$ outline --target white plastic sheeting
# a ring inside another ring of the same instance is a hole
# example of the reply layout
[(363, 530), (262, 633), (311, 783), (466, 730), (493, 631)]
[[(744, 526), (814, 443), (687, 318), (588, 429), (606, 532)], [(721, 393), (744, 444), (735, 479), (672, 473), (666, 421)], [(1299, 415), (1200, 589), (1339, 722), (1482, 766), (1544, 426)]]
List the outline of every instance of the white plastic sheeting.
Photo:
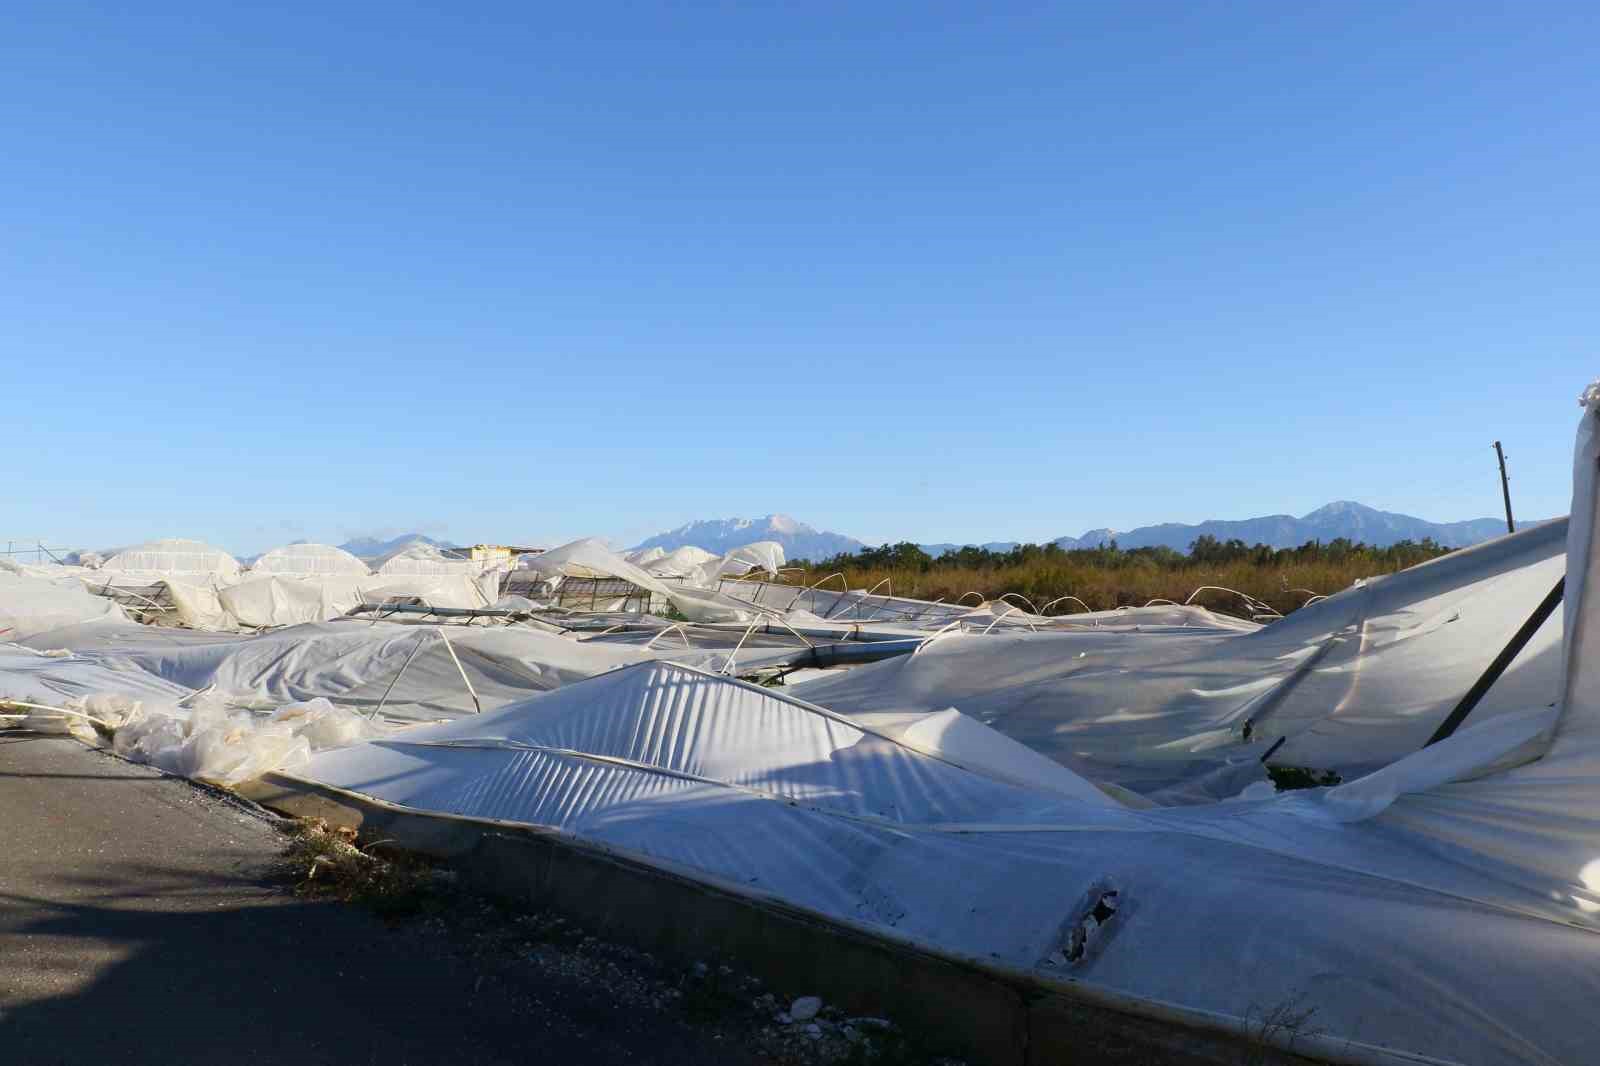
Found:
[(639, 567), (611, 550), (599, 538), (584, 538), (536, 555), (522, 555), (517, 562), (517, 569), (540, 574), (547, 588), (553, 589), (564, 578), (619, 578), (664, 599), (689, 619), (706, 622), (746, 621), (758, 614), (748, 605), (709, 589), (669, 583)]
[(712, 586), (722, 579), (743, 576), (756, 571), (774, 577), (783, 567), (786, 560), (783, 545), (773, 541), (761, 541), (733, 549), (721, 556), (707, 560), (690, 571), (688, 576), (697, 584)]
[(652, 547), (645, 549), (640, 549), (625, 553), (624, 558), (630, 563), (648, 569), (650, 565), (666, 557), (667, 553), (663, 547)]
[(113, 750), (132, 761), (150, 764), (171, 773), (228, 786), (237, 785), (274, 769), (291, 770), (303, 765), (313, 752), (346, 746), (389, 733), (394, 726), (368, 720), (323, 698), (284, 706), (264, 716), (230, 707), (210, 692), (195, 693), (147, 675), (131, 674), (91, 661), (0, 645), (0, 699), (29, 705), (23, 728), (50, 733), (70, 733), (90, 743), (101, 743), (109, 731)]
[[(250, 572), (235, 584), (205, 584), (169, 578), (156, 581), (150, 588), (171, 602), (173, 620), (192, 630), (218, 632), (277, 627), (329, 620), (343, 615), (359, 604), (414, 599), (431, 606), (449, 608), (482, 608), (493, 603), (499, 580), (493, 573), (473, 575), (465, 573), (401, 576), (288, 576)], [(85, 580), (89, 588), (101, 590), (103, 582), (98, 576)]]
[[(476, 714), (624, 666), (664, 657), (715, 670), (729, 655), (725, 649), (694, 650), (664, 643), (653, 648), (586, 640), (518, 627), (474, 628), (346, 621), (288, 627), (253, 636), (197, 632), (132, 625), (93, 624), (49, 632), (29, 642), (35, 648), (71, 647), (77, 653), (68, 660), (49, 660), (34, 669), (75, 693), (86, 689), (77, 679), (89, 667), (92, 680), (112, 676), (161, 680), (185, 695), (203, 689), (232, 708), (268, 710), (321, 697), (371, 716), (381, 705), (385, 717), (428, 721)], [(785, 657), (790, 649), (746, 649), (739, 655), (743, 665)], [(124, 691), (114, 684), (105, 691)]]
[(449, 574), (368, 577), (336, 576), (293, 578), (275, 576), (253, 577), (220, 592), (218, 597), (233, 626), (260, 628), (329, 620), (345, 614), (361, 603), (381, 603), (394, 599), (417, 599), (430, 606), (450, 608), (482, 608), (493, 602), (499, 581), (491, 574), (472, 575), (460, 572)]
[(447, 555), (436, 546), (418, 541), (389, 556), (376, 569), (376, 574), (387, 577), (441, 576), (458, 575), (478, 575), (488, 568), (488, 563)]
[(682, 546), (669, 553), (659, 547), (629, 554), (628, 560), (658, 576), (688, 578), (706, 564), (715, 561), (718, 557), (709, 551), (693, 546)]
[(716, 556), (702, 549), (686, 546), (667, 553), (658, 547), (623, 555), (612, 551), (600, 538), (583, 538), (543, 553), (520, 557), (517, 567), (547, 574), (589, 578), (618, 577), (666, 596), (674, 587), (662, 583), (661, 579), (678, 579), (695, 586), (709, 588), (725, 577), (744, 575), (756, 570), (775, 575), (785, 562), (783, 546), (776, 542), (757, 542), (731, 550), (722, 556)]
[(1212, 612), (1202, 606), (1164, 604), (1045, 616), (1032, 612), (1020, 596), (974, 603), (969, 596), (955, 603), (920, 600), (867, 590), (843, 590), (824, 586), (827, 580), (805, 588), (753, 579), (719, 581), (718, 591), (761, 608), (814, 624), (822, 621), (834, 624), (908, 627), (908, 631), (937, 632), (950, 628), (965, 630), (995, 630), (1082, 629), (1134, 631), (1155, 631), (1163, 628), (1224, 629), (1233, 632), (1252, 632), (1261, 628), (1260, 623)]
[[(57, 706), (70, 701), (110, 696), (149, 701), (171, 707), (192, 694), (191, 689), (125, 663), (104, 661), (92, 656), (60, 655), (53, 643), (49, 649), (51, 653), (13, 643), (0, 645), (0, 698)], [(143, 629), (142, 626), (85, 626), (89, 630), (96, 628)]]
[(119, 551), (104, 562), (98, 571), (99, 579), (116, 584), (151, 584), (160, 579), (173, 578), (199, 584), (225, 584), (238, 580), (243, 570), (239, 562), (226, 552), (200, 541), (184, 539), (161, 539)]
[[(98, 619), (124, 620), (126, 616), (121, 607), (111, 600), (90, 594), (78, 579), (70, 575), (53, 579), (31, 576), (0, 564), (0, 641), (19, 640), (65, 626)], [(30, 568), (34, 573), (43, 568)]]
[(658, 546), (626, 554), (626, 561), (657, 577), (676, 579), (701, 587), (713, 587), (721, 579), (741, 576), (758, 570), (774, 576), (786, 562), (783, 546), (775, 541), (762, 541), (735, 548), (719, 556), (695, 546), (682, 546), (669, 553)]
[[(915, 654), (808, 681), (794, 690), (806, 699), (849, 714), (929, 713), (951, 706), (1093, 778), (1147, 791), (1168, 788), (1222, 758), (1260, 751), (1280, 737), (1289, 738), (1273, 757), (1276, 763), (1339, 770), (1346, 778), (1380, 767), (1421, 746), (1564, 571), (1566, 521), (1538, 526), (1345, 591), (1266, 627), (1204, 629), (1142, 625), (1135, 631), (1106, 626), (1046, 632), (947, 633)], [(1553, 705), (1559, 696), (1561, 628), (1554, 619), (1543, 627), (1473, 713), (1477, 723), (1504, 713)]]
[(295, 577), (318, 576), (368, 576), (371, 572), (363, 561), (345, 550), (331, 545), (311, 543), (296, 543), (272, 549), (258, 557), (251, 565), (250, 570), (255, 575), (272, 574)]
[(287, 705), (266, 716), (233, 710), (208, 697), (199, 697), (188, 708), (152, 709), (136, 703), (116, 723), (112, 748), (120, 755), (183, 776), (232, 787), (273, 769), (290, 770), (305, 765), (313, 752), (345, 746), (388, 733), (391, 727), (367, 721), (347, 708), (338, 707), (324, 699)]
[(658, 546), (626, 554), (627, 561), (657, 576), (686, 579), (698, 584), (711, 584), (724, 577), (740, 576), (756, 570), (776, 575), (787, 560), (782, 545), (774, 541), (760, 541), (732, 549), (720, 556), (695, 546), (683, 546), (669, 552)]
[(515, 569), (535, 572), (549, 579), (566, 577), (583, 578), (619, 577), (651, 591), (665, 594), (666, 586), (612, 550), (599, 538), (582, 538), (537, 554), (527, 554), (517, 557)]
[[(1536, 921), (1541, 895), (1427, 854), (1442, 838), (1323, 812), (1332, 799), (1294, 795), (1196, 808), (1133, 811), (1117, 807), (1062, 769), (1050, 788), (1024, 782), (1028, 771), (992, 754), (1005, 741), (974, 723), (929, 738), (920, 750), (779, 694), (674, 666), (651, 663), (601, 677), (493, 713), (316, 756), (299, 776), (413, 808), (545, 826), (738, 891), (759, 893), (948, 953), (1046, 976), (1068, 976), (1131, 996), (1244, 1019), (1303, 993), (1323, 1030), (1339, 1038), (1481, 1063), (1585, 1061), (1571, 1056), (1588, 1045), (1586, 1026), (1551, 1026), (1542, 1013), (1551, 1002), (1571, 1011), (1600, 990), (1600, 938), (1557, 921)], [(1116, 891), (1118, 919), (1084, 957), (1068, 962), (1071, 934), (1089, 904)], [(1452, 774), (1492, 756), (1472, 730), (1457, 736)], [(1399, 995), (1420, 981), (1441, 992), (1431, 996)]]

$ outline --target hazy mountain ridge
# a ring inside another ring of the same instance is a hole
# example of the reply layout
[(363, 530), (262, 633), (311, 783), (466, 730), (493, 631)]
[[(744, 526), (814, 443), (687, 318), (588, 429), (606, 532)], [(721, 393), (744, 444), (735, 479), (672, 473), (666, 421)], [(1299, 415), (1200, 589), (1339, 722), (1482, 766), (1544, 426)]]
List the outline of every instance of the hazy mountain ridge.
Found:
[(355, 537), (337, 546), (363, 560), (370, 560), (387, 557), (404, 548), (416, 543), (424, 543), (443, 549), (454, 547), (450, 543), (432, 538), (420, 533), (407, 533), (385, 540), (371, 536)]
[(976, 547), (993, 552), (1005, 552), (1016, 548), (1020, 542), (1010, 541), (1002, 542), (987, 542), (980, 545), (968, 545), (952, 543), (918, 544), (920, 549), (931, 556), (936, 557), (960, 550), (965, 547)]
[[(1492, 517), (1440, 524), (1400, 513), (1383, 511), (1350, 501), (1335, 501), (1299, 517), (1281, 514), (1236, 520), (1210, 520), (1195, 524), (1163, 523), (1126, 530), (1099, 528), (1052, 542), (1066, 549), (1098, 547), (1114, 539), (1121, 548), (1165, 546), (1185, 553), (1196, 538), (1207, 534), (1221, 541), (1239, 539), (1250, 545), (1261, 543), (1276, 548), (1295, 548), (1309, 541), (1329, 542), (1340, 537), (1382, 548), (1400, 541), (1431, 539), (1447, 547), (1465, 547), (1503, 534), (1504, 520)], [(820, 560), (842, 553), (853, 553), (868, 545), (855, 537), (819, 529), (781, 513), (762, 517), (697, 520), (644, 540), (636, 548), (660, 547), (668, 551), (691, 545), (719, 554), (756, 541), (775, 541), (782, 544), (789, 560)], [(352, 538), (339, 546), (365, 560), (384, 558), (415, 542), (448, 549), (453, 545), (420, 533), (407, 533), (386, 540), (371, 536)], [(992, 541), (972, 546), (948, 542), (919, 544), (920, 549), (935, 557), (970, 546), (1003, 553), (1019, 546), (1017, 541)]]

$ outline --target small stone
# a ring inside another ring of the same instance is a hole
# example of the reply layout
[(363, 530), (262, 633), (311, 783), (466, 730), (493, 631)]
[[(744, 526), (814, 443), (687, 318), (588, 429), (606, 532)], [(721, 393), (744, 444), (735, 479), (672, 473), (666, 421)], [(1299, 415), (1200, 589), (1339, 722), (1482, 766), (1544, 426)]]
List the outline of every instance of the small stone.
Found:
[(852, 1043), (859, 1043), (864, 1037), (855, 1027), (846, 1025), (842, 1031), (843, 1038)]
[(795, 1020), (787, 1011), (777, 1013), (775, 1020), (780, 1024), (785, 1025), (793, 1024)]
[(817, 1024), (813, 1023), (806, 1026), (805, 1031), (811, 1039), (819, 1039), (822, 1035), (822, 1030)]
[(812, 996), (804, 996), (795, 1000), (790, 1007), (789, 1014), (798, 1021), (809, 1021), (817, 1016), (823, 1005), (820, 997)]

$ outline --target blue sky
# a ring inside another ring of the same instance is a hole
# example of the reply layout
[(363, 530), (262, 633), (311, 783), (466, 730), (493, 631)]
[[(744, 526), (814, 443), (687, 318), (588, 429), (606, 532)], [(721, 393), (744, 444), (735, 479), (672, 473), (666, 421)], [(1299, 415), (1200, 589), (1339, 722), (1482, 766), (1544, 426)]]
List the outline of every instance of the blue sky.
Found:
[(1305, 511), (1342, 497), (1441, 521), (1495, 514), (1499, 506), (1490, 441), (1505, 440), (1520, 515), (1565, 512), (1577, 391), (1600, 372), (1600, 32), (1595, 4), (1275, 3), (547, 5), (10, 6), (0, 45), (0, 391), (10, 399), (0, 538), (41, 536), (69, 546), (109, 546), (161, 535), (194, 535), (245, 553), (288, 540), (418, 528), (462, 540), (557, 541), (592, 532), (629, 543), (694, 518), (788, 512), (818, 526), (875, 540), (1045, 539), (1097, 526)]

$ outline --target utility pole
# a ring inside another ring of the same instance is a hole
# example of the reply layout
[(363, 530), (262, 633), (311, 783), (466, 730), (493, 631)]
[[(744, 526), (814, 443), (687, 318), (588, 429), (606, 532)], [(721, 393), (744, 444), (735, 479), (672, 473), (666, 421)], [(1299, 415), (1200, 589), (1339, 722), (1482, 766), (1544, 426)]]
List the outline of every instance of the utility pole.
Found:
[(1493, 445), (1498, 457), (1500, 475), (1502, 486), (1507, 526), (1510, 533), (1515, 533), (1515, 528), (1509, 491), (1509, 482), (1505, 458), (1500, 441), (1496, 440)]

